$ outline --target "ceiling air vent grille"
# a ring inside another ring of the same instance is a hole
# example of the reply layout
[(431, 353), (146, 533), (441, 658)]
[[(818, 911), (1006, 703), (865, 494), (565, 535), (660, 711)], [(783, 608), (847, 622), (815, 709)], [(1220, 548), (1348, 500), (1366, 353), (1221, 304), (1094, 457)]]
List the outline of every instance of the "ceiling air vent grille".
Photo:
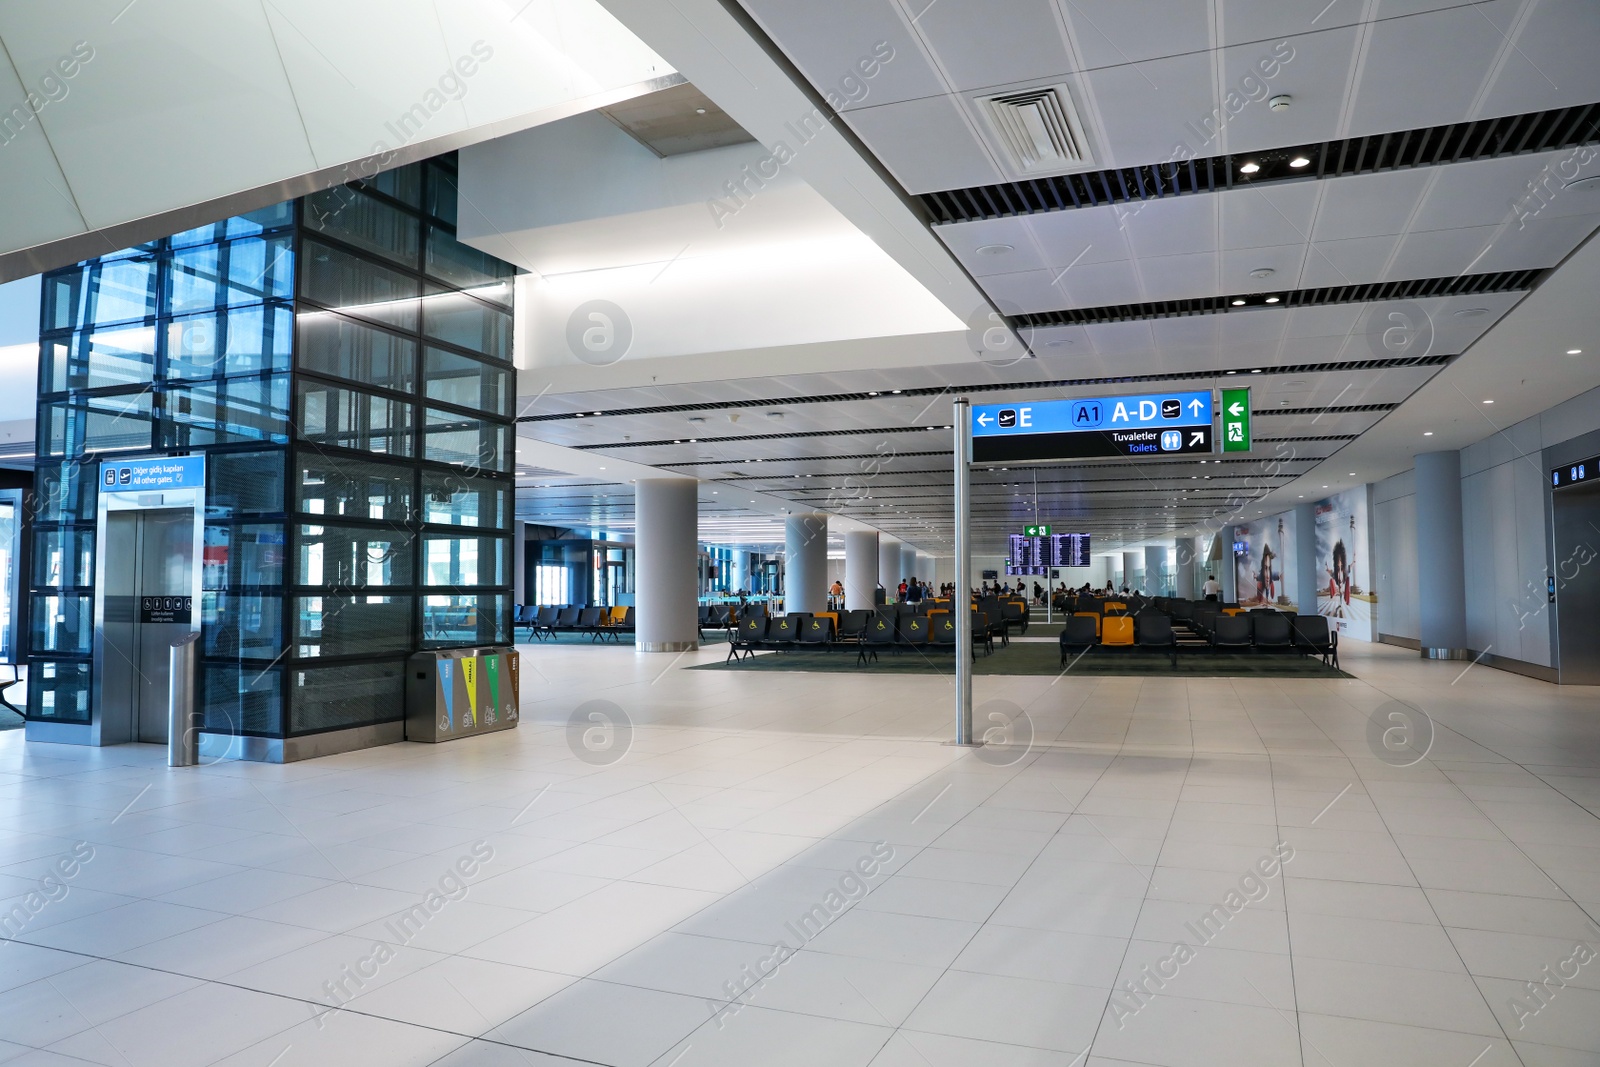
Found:
[(1020, 173), (1033, 173), (1092, 165), (1093, 158), (1069, 92), (1063, 84), (985, 98), (981, 101), (1012, 164)]

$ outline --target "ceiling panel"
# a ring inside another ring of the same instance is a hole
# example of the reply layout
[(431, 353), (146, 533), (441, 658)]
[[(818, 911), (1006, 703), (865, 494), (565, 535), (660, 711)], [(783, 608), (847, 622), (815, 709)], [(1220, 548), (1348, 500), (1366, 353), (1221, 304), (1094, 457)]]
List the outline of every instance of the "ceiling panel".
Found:
[(1109, 67), (1196, 51), (1205, 47), (1209, 39), (1212, 17), (1210, 0), (1062, 0), (1062, 8), (1071, 25), (1072, 33), (1088, 68)]
[[(960, 92), (1020, 81), (1052, 81), (1067, 72), (1081, 69), (1073, 57), (1055, 5), (1048, 0), (913, 0), (904, 0), (904, 9), (915, 17), (915, 25), (937, 70), (943, 75), (944, 87)], [(1005, 33), (994, 32), (997, 26), (1005, 26)]]
[(1527, 6), (1521, 26), (1506, 26), (1498, 10), (1494, 16), (1501, 28), (1514, 33), (1515, 50), (1507, 56), (1500, 74), (1484, 101), (1483, 114), (1513, 114), (1555, 106), (1545, 101), (1556, 100), (1571, 103), (1600, 99), (1600, 66), (1593, 59), (1600, 51), (1600, 19), (1591, 0), (1543, 0)]
[[(1476, 116), (1473, 106), (1493, 76), (1495, 58), (1508, 42), (1494, 21), (1520, 6), (1520, 0), (1489, 0), (1485, 3), (1374, 23), (1371, 29), (1350, 116), (1354, 130), (1401, 130), (1462, 121)], [(1418, 62), (1419, 55), (1450, 55), (1450, 63)]]
[(837, 88), (842, 79), (855, 73), (856, 60), (870, 54), (879, 41), (888, 43), (895, 55), (868, 84), (868, 94), (862, 104), (871, 106), (932, 96), (945, 92), (945, 85), (924, 55), (910, 27), (908, 18), (892, 0), (808, 0), (803, 5), (784, 0), (747, 0), (743, 4), (797, 67), (821, 90), (831, 90), (843, 99)]
[(1007, 177), (972, 133), (960, 97), (935, 96), (847, 111), (845, 121), (872, 149), (875, 155), (909, 193), (994, 183)]
[(1100, 119), (1105, 136), (1097, 161), (1100, 166), (1119, 166), (1171, 159), (1174, 145), (1186, 135), (1181, 123), (1203, 120), (1218, 104), (1210, 56), (1204, 52), (1089, 71), (1083, 78), (1088, 86), (1089, 104)]

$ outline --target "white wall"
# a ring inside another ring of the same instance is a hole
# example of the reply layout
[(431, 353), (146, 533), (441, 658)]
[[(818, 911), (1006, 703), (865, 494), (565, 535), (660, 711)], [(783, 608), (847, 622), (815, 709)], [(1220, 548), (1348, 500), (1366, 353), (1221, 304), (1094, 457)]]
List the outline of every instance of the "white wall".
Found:
[[(1414, 472), (1408, 471), (1373, 485), (1376, 588), (1380, 610), (1378, 631), (1383, 634), (1419, 640), (1417, 541)], [(1464, 514), (1471, 514), (1464, 498)]]
[[(1514, 425), (1462, 450), (1462, 479), (1468, 647), (1476, 651), (1547, 667), (1553, 664), (1548, 613), (1543, 608), (1543, 588), (1550, 569), (1546, 500), (1548, 475), (1541, 450), (1600, 429), (1600, 392), (1598, 388)], [(1374, 485), (1375, 532), (1382, 633), (1417, 638), (1417, 553), (1427, 548), (1417, 544), (1414, 488), (1411, 471)]]

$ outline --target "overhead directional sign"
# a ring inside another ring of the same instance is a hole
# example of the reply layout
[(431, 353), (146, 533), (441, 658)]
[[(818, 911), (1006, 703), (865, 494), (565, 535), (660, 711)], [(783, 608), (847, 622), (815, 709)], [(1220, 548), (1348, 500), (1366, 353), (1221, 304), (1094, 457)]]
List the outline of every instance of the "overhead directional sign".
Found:
[(1158, 456), (1212, 452), (1213, 398), (1209, 391), (982, 405), (972, 407), (973, 462), (1053, 460), (1122, 456)]
[(1250, 389), (1223, 389), (1222, 394), (1222, 452), (1249, 451), (1251, 447), (1251, 422)]
[(1043, 525), (1030, 525), (1025, 527), (1025, 536), (1029, 537), (1042, 536), (1049, 536), (1053, 530), (1049, 524)]

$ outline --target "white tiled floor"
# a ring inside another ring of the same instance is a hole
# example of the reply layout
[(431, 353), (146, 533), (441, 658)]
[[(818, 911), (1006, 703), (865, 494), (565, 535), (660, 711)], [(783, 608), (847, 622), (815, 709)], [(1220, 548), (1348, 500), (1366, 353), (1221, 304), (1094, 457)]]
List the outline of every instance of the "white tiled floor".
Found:
[[(673, 659), (589, 646), (526, 648), (524, 722), (515, 732), (438, 747), (404, 745), (284, 767), (231, 764), (169, 771), (158, 748), (82, 749), (23, 744), (20, 731), (0, 736), (0, 915), (16, 936), (0, 944), (0, 1064), (226, 1065), (814, 1065), (879, 1067), (1193, 1065), (1568, 1067), (1600, 1063), (1600, 958), (1571, 963), (1577, 945), (1600, 945), (1600, 694), (1351, 643), (1343, 653), (1358, 681), (980, 676), (977, 701), (1006, 700), (1027, 710), (1036, 744), (1010, 767), (946, 746), (952, 690), (943, 678), (684, 671), (718, 650)], [(1409, 768), (1386, 765), (1367, 747), (1367, 716), (1392, 698), (1415, 701), (1439, 726), (1429, 759)], [(626, 756), (606, 766), (576, 758), (568, 717), (594, 699), (632, 728)], [(1280, 840), (1295, 851), (1279, 875), (1250, 875)], [(81, 841), (94, 855), (40, 885)]]

